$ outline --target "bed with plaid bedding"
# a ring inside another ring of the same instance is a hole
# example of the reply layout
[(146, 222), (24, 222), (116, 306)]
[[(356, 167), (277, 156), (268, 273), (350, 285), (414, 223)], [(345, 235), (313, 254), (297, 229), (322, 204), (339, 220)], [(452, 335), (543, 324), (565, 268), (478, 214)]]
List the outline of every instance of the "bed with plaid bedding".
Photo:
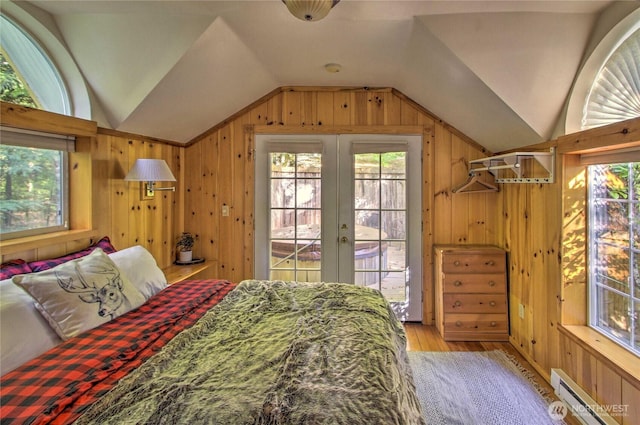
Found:
[(380, 293), (369, 288), (346, 284), (281, 282), (251, 280), (235, 285), (225, 282), (192, 281), (169, 287), (141, 307), (102, 326), (66, 342), (2, 378), (1, 423), (11, 423), (142, 424), (393, 424), (424, 425), (405, 350), (406, 340), (402, 326)]
[(156, 353), (169, 341), (183, 330), (193, 325), (207, 311), (223, 299), (237, 285), (221, 280), (193, 280), (170, 286), (152, 298), (139, 308), (61, 344), (2, 377), (0, 384), (0, 423), (5, 424), (57, 424), (70, 423), (121, 379)]

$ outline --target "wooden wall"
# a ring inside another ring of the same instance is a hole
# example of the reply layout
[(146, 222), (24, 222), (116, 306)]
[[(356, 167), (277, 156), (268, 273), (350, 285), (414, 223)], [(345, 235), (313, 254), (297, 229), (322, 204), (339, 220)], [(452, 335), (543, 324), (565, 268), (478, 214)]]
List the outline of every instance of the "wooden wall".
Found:
[[(312, 88), (290, 87), (276, 90), (195, 140), (186, 150), (185, 191), (185, 230), (197, 233), (196, 254), (215, 261), (215, 276), (235, 281), (253, 277), (253, 189), (254, 185), (253, 140), (255, 133), (307, 133), (421, 133), (423, 137), (423, 193), (424, 321), (431, 324), (433, 316), (432, 244), (498, 244), (501, 240), (499, 201), (501, 194), (453, 194), (450, 190), (467, 180), (467, 161), (489, 155), (482, 147), (393, 89), (331, 88)], [(230, 216), (221, 216), (222, 206), (229, 206)]]
[[(136, 245), (142, 245), (150, 251), (162, 269), (170, 265), (175, 259), (175, 244), (177, 236), (182, 229), (183, 193), (181, 189), (181, 161), (184, 148), (154, 141), (148, 138), (99, 129), (96, 137), (79, 148), (91, 154), (93, 174), (93, 228), (97, 230), (98, 235), (108, 235), (116, 248), (120, 249)], [(124, 178), (137, 158), (165, 159), (178, 182), (158, 182), (156, 186), (177, 186), (176, 192), (168, 191), (156, 191), (153, 199), (142, 200), (140, 194), (140, 182), (125, 182)]]
[[(630, 121), (566, 136), (531, 148), (546, 150), (553, 145), (557, 148), (556, 181), (552, 184), (503, 184), (503, 205), (504, 245), (509, 254), (510, 310), (511, 342), (545, 378), (549, 379), (551, 368), (562, 368), (598, 402), (608, 406), (628, 406), (627, 415), (618, 415), (617, 420), (624, 424), (639, 424), (640, 418), (637, 402), (640, 398), (640, 359), (586, 327), (587, 322), (586, 229), (586, 182), (584, 178), (585, 167), (579, 164), (579, 153), (614, 149), (640, 143), (640, 119)], [(519, 315), (519, 304), (524, 307), (524, 318)]]
[[(94, 122), (1, 102), (0, 122), (3, 126), (76, 136), (76, 152), (70, 156), (70, 226), (73, 231), (0, 242), (0, 254), (3, 261), (14, 258), (22, 258), (28, 261), (59, 256), (85, 247), (93, 240), (105, 235), (109, 236), (117, 250), (138, 244), (147, 247), (162, 268), (169, 266), (175, 258), (175, 241), (183, 226), (184, 192), (179, 185), (184, 182), (182, 175), (185, 148), (142, 136), (132, 135), (98, 128)], [(140, 183), (127, 183), (123, 179), (136, 158), (157, 158), (166, 160), (178, 180), (176, 192), (157, 192), (154, 200), (140, 200)]]

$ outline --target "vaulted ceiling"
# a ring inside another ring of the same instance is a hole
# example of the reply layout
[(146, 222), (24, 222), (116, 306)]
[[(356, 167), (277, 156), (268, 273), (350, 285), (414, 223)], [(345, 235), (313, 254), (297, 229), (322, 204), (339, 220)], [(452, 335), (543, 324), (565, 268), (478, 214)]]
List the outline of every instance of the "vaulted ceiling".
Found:
[[(36, 0), (28, 2), (50, 14), (102, 111), (103, 127), (181, 142), (187, 142), (259, 98), (280, 86), (359, 86), (395, 88), (494, 152), (550, 139), (562, 119), (566, 100), (602, 13), (615, 1), (429, 1), (341, 0), (324, 20), (309, 23), (294, 18), (280, 0), (247, 1), (66, 1)], [(340, 63), (342, 70), (331, 74), (324, 69), (326, 63)]]

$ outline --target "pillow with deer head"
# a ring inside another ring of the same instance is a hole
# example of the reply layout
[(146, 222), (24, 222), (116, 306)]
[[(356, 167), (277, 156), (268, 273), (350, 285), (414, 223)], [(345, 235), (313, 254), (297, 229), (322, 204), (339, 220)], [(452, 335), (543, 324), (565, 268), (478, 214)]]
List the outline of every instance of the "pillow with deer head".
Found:
[(15, 276), (12, 281), (27, 291), (35, 301), (36, 307), (60, 337), (65, 340), (109, 321), (116, 317), (136, 308), (145, 302), (145, 298), (102, 250), (98, 248), (85, 257), (72, 260), (48, 270), (36, 273)]

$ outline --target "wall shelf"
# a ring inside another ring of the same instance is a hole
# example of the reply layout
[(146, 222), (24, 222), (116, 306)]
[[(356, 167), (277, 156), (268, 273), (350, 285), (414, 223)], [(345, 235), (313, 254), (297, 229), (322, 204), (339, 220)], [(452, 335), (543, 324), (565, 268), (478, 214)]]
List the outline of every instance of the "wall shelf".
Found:
[(551, 147), (549, 152), (514, 152), (501, 155), (473, 160), (469, 162), (469, 174), (471, 175), (483, 171), (487, 171), (494, 175), (496, 183), (553, 183), (555, 176), (555, 148)]

